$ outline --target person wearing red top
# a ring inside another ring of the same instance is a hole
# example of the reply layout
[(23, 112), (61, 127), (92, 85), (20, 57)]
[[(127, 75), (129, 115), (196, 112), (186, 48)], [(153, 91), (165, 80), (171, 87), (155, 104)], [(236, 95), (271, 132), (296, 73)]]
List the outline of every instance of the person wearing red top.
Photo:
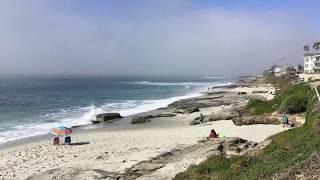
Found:
[(217, 138), (218, 136), (218, 135), (213, 128), (210, 132), (209, 137), (210, 138)]

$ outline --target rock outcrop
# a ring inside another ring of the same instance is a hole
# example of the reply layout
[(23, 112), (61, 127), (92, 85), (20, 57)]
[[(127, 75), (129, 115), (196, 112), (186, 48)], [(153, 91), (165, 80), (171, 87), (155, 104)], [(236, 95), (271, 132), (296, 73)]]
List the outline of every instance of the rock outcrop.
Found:
[(96, 120), (95, 120), (90, 121), (94, 124), (98, 123), (105, 122), (116, 119), (123, 118), (119, 113), (104, 113), (96, 115)]
[(221, 111), (223, 112), (214, 113), (206, 118), (206, 121), (210, 121), (225, 120), (230, 120), (235, 118), (239, 115), (235, 112), (229, 111)]
[(188, 124), (190, 125), (196, 125), (200, 124), (200, 117), (195, 118), (193, 121), (192, 121)]
[(168, 105), (168, 107), (177, 109), (186, 110), (192, 108), (202, 108), (218, 106), (225, 105), (229, 105), (231, 104), (233, 100), (229, 98), (222, 98), (222, 96), (214, 96), (206, 95), (208, 96), (204, 96), (193, 98), (185, 99), (177, 101)]
[(156, 117), (172, 117), (176, 116), (176, 114), (170, 113), (162, 113), (164, 114), (160, 114), (153, 116)]
[(246, 92), (238, 92), (238, 95), (246, 95), (248, 93)]
[(176, 116), (176, 114), (168, 113), (159, 113), (161, 114), (153, 115), (138, 116), (134, 116), (131, 120), (131, 123), (134, 124), (141, 123), (150, 122), (152, 118), (157, 118), (168, 117), (172, 117)]
[(190, 114), (194, 112), (199, 112), (200, 111), (198, 107), (193, 107), (189, 108), (182, 112), (185, 114)]
[(236, 137), (233, 137), (229, 138), (225, 138), (225, 140), (223, 143), (222, 151), (223, 151), (226, 156), (235, 155), (239, 154), (240, 153), (246, 152), (246, 150), (252, 149), (256, 147), (258, 144), (257, 142), (249, 141)]
[(131, 119), (131, 123), (133, 124), (142, 123), (150, 122), (152, 117), (153, 118), (155, 117), (152, 115), (147, 115), (145, 116), (136, 116)]
[[(238, 117), (238, 113), (237, 112), (229, 111), (221, 111), (223, 112), (213, 113), (214, 114), (204, 116), (204, 122), (207, 122), (221, 120), (229, 120), (234, 119)], [(194, 120), (190, 122), (190, 125), (195, 125), (200, 124), (200, 116), (199, 116), (194, 119)]]
[(256, 90), (251, 92), (254, 94), (261, 93), (268, 93), (269, 91)]
[(247, 117), (240, 117), (233, 119), (234, 124), (238, 126), (246, 125), (257, 124), (280, 124), (279, 118), (278, 117), (268, 116), (249, 116)]

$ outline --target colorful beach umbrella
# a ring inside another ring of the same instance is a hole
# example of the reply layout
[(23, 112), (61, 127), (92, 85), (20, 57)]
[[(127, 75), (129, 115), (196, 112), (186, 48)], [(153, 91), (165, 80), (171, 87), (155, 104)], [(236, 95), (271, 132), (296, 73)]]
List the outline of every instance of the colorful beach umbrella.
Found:
[(65, 126), (59, 126), (61, 127), (53, 128), (50, 130), (50, 133), (56, 136), (65, 136), (71, 134), (72, 132), (71, 128), (63, 127)]

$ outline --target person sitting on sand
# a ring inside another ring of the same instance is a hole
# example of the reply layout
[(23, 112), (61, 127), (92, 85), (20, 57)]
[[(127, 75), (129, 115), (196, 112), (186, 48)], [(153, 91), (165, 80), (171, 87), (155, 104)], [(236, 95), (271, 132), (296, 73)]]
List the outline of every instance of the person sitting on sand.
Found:
[(210, 132), (209, 137), (210, 138), (217, 138), (218, 136), (218, 135), (213, 128)]
[(282, 117), (281, 115), (281, 123), (283, 124), (283, 128), (284, 127), (289, 124), (289, 118), (287, 114), (286, 113), (283, 113)]

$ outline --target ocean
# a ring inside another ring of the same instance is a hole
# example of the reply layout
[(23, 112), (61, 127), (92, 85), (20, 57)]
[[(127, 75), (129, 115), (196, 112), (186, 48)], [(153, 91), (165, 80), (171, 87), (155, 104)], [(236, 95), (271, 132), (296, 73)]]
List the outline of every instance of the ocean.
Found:
[(65, 76), (0, 76), (0, 143), (37, 135), (48, 133), (50, 128), (62, 125), (69, 127), (76, 125), (83, 125), (90, 124), (90, 120), (95, 119), (95, 114), (106, 112), (118, 112), (123, 116), (127, 116), (163, 107), (177, 100), (190, 97), (199, 96), (201, 92), (206, 91), (208, 87), (226, 85), (234, 82), (237, 78), (215, 77), (115, 77), (87, 77)]

